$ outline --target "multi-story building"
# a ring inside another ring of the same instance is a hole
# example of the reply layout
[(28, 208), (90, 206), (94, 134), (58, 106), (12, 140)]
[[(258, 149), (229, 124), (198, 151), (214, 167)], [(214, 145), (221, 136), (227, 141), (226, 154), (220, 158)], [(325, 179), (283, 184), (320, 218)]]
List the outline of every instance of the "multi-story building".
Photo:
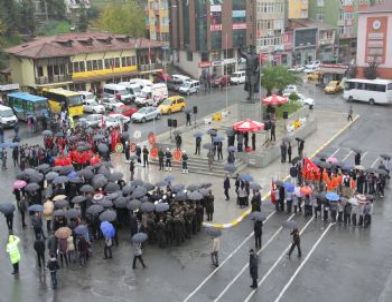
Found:
[(359, 12), (358, 19), (358, 28), (357, 51), (356, 55), (357, 75), (359, 77), (364, 77), (364, 69), (374, 62), (377, 64), (377, 76), (383, 78), (392, 79), (392, 40), (391, 36), (392, 30), (392, 1), (386, 1), (383, 3), (370, 7)]
[(255, 23), (255, 0), (248, 1), (240, 0), (170, 0), (170, 42), (174, 63), (193, 76), (198, 77), (202, 74), (203, 70), (216, 74), (231, 73), (237, 68), (239, 60), (237, 49), (244, 48), (249, 45), (255, 45), (254, 27)]
[(133, 77), (148, 76), (153, 73), (161, 70), (164, 56), (161, 42), (144, 39), (132, 39), (125, 35), (117, 35), (105, 33), (71, 33), (46, 37), (38, 37), (30, 41), (6, 50), (10, 58), (11, 77), (14, 82), (18, 83), (24, 88), (35, 90), (51, 87), (61, 87), (73, 90), (91, 90), (98, 91), (105, 83), (125, 81)]
[(168, 4), (169, 0), (148, 0), (146, 6), (146, 28), (148, 35), (149, 39), (160, 41), (169, 44), (169, 8)]
[(308, 18), (308, 16), (309, 0), (287, 0), (288, 2), (288, 18), (291, 19), (304, 19)]
[(287, 4), (286, 0), (256, 0), (256, 48), (258, 52), (262, 54), (263, 61), (264, 60), (272, 61), (270, 60), (281, 62), (281, 57), (279, 53), (284, 50), (283, 42), (282, 39), (285, 29), (287, 17)]

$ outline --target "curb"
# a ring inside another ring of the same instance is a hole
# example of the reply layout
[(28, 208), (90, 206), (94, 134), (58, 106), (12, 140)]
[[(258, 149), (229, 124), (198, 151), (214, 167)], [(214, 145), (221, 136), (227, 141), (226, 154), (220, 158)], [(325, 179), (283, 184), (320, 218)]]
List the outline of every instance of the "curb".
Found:
[[(313, 158), (314, 156), (325, 148), (337, 138), (350, 128), (359, 120), (360, 116), (361, 115), (356, 115), (355, 118), (351, 122), (347, 124), (331, 137), (322, 145), (313, 152), (309, 157), (309, 158)], [(250, 208), (243, 212), (236, 218), (235, 218), (228, 223), (218, 224), (220, 223), (211, 223), (203, 222), (203, 226), (205, 227), (224, 228), (229, 228), (237, 226), (240, 222), (244, 220), (251, 212)], [(270, 195), (270, 193), (266, 193), (262, 198), (262, 201), (265, 201)], [(285, 181), (289, 178), (288, 174), (283, 180)]]

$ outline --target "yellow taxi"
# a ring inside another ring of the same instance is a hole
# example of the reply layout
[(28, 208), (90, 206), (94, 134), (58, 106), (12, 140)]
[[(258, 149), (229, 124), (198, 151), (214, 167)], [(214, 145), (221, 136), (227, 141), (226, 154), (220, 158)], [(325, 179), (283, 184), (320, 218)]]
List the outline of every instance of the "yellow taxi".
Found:
[(182, 96), (171, 96), (163, 101), (158, 107), (162, 115), (163, 114), (170, 114), (176, 112), (183, 111), (185, 108), (187, 104), (185, 100)]
[(324, 88), (324, 92), (327, 93), (337, 93), (343, 90), (342, 86), (341, 86), (339, 81), (330, 81), (326, 87)]
[(318, 81), (320, 77), (320, 73), (318, 72), (314, 72), (307, 74), (307, 80), (310, 81)]

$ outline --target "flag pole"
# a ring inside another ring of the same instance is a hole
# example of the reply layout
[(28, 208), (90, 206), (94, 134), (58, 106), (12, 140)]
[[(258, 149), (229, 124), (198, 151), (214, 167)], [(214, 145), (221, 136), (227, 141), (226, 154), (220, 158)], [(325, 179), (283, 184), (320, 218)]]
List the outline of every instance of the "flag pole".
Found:
[[(226, 109), (226, 113), (228, 113), (228, 84), (230, 83), (226, 83), (225, 92)], [(225, 59), (227, 59), (227, 54), (228, 40), (227, 31), (225, 34)], [(226, 75), (227, 67), (224, 59), (223, 63), (224, 69), (224, 79), (226, 82)]]

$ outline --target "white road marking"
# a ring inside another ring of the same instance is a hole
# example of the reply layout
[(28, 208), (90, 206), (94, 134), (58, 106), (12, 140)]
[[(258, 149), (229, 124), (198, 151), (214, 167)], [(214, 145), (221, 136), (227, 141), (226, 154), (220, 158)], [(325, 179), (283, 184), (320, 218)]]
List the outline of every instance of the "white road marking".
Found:
[(340, 150), (340, 148), (338, 148), (335, 152), (330, 155), (329, 157), (334, 157), (334, 155), (336, 155)]
[(370, 167), (373, 168), (375, 167), (378, 162), (379, 162), (380, 158), (377, 158), (371, 165)]
[(346, 160), (355, 152), (351, 151), (342, 159), (342, 162), (346, 161)]
[[(241, 242), (242, 243), (228, 255), (219, 266), (212, 271), (192, 292), (183, 300), (185, 302), (190, 300), (200, 289), (205, 283), (215, 275), (215, 273), (219, 271), (227, 261), (231, 259), (240, 249), (253, 235), (253, 231)], [(266, 223), (276, 212), (277, 211), (272, 211), (267, 217), (265, 221)]]
[[(288, 251), (291, 245), (292, 244), (289, 244), (279, 257), (267, 272), (263, 277), (258, 283), (259, 288), (265, 281), (279, 263), (286, 254)], [(312, 217), (302, 229), (301, 228), (300, 234), (301, 236), (306, 229), (314, 219), (314, 216), (312, 216)], [(243, 302), (247, 302), (250, 301), (250, 300), (257, 290), (253, 289)]]
[(312, 247), (311, 249), (304, 260), (300, 265), (286, 284), (282, 290), (279, 295), (275, 300), (274, 302), (279, 302), (280, 300), (283, 296), (300, 271), (309, 259), (312, 254), (328, 232), (329, 230), (335, 223), (330, 223), (326, 229), (324, 231), (320, 237)]
[[(243, 267), (239, 272), (227, 285), (222, 291), (215, 299), (214, 302), (216, 302), (220, 300), (223, 296), (236, 281), (244, 272), (249, 266), (249, 263), (243, 266)], [(259, 254), (269, 246), (270, 244), (281, 231), (282, 231), (283, 227), (281, 226), (272, 236), (266, 243), (262, 245), (262, 248), (256, 253)], [(288, 221), (290, 220), (296, 215), (294, 214), (293, 214), (287, 219)]]

